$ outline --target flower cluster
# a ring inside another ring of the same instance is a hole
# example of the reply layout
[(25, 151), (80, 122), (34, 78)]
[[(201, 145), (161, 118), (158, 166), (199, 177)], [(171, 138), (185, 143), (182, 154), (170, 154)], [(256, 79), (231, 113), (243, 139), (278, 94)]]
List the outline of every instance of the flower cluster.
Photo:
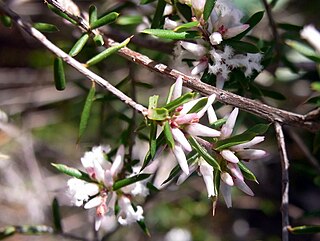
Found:
[[(258, 72), (262, 71), (262, 65), (260, 64), (262, 57), (262, 53), (244, 53), (246, 54), (238, 53), (236, 54), (234, 49), (226, 44), (223, 44), (223, 40), (229, 39), (236, 36), (249, 28), (249, 24), (243, 24), (239, 21), (243, 18), (243, 13), (232, 4), (230, 0), (217, 0), (214, 8), (208, 20), (208, 23), (200, 27), (207, 36), (208, 40), (206, 41), (202, 39), (194, 42), (179, 41), (175, 48), (175, 60), (181, 65), (183, 60), (191, 60), (193, 65), (191, 72), (192, 75), (197, 75), (202, 73), (208, 68), (210, 68), (208, 72), (215, 75), (217, 80), (216, 86), (219, 88), (223, 88), (225, 81), (229, 79), (229, 75), (232, 70), (236, 68), (242, 68), (246, 77), (250, 76), (254, 70)], [(205, 1), (191, 1), (194, 12), (201, 23), (201, 21)], [(165, 24), (165, 28), (175, 28), (178, 24), (167, 18)]]
[(122, 225), (127, 225), (143, 219), (143, 210), (141, 206), (137, 206), (135, 210), (132, 205), (129, 197), (137, 195), (144, 194), (133, 187), (118, 191), (113, 191), (113, 183), (117, 180), (119, 175), (123, 170), (125, 149), (122, 144), (118, 149), (115, 157), (112, 163), (108, 161), (107, 156), (111, 149), (110, 146), (100, 146), (94, 147), (81, 158), (81, 162), (91, 180), (89, 182), (75, 178), (68, 179), (68, 194), (71, 200), (71, 203), (77, 206), (83, 206), (85, 209), (96, 208), (95, 230), (98, 230), (104, 217), (115, 215), (115, 206), (117, 202), (120, 209), (117, 215), (118, 222)]

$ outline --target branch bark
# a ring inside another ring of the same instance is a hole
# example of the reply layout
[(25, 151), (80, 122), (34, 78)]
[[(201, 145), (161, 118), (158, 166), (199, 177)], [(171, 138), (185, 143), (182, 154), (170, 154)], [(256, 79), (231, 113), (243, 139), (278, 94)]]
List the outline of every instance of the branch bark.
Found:
[(280, 123), (276, 122), (274, 124), (275, 128), (278, 145), (279, 152), (281, 161), (282, 179), (282, 200), (281, 204), (282, 224), (282, 241), (289, 241), (289, 234), (288, 229), (290, 225), (289, 222), (289, 213), (288, 209), (289, 201), (289, 160), (288, 158), (286, 149), (284, 136), (282, 127)]
[[(318, 111), (316, 115), (302, 115), (280, 109), (261, 103), (258, 101), (249, 99), (217, 88), (204, 83), (197, 77), (189, 76), (177, 70), (172, 69), (165, 65), (154, 61), (148, 57), (132, 50), (126, 47), (125, 47), (117, 51), (120, 55), (135, 63), (152, 71), (156, 72), (169, 79), (175, 81), (179, 75), (181, 76), (184, 82), (184, 86), (188, 87), (198, 92), (203, 95), (207, 95), (216, 94), (216, 99), (222, 103), (231, 105), (253, 114), (271, 122), (277, 122), (288, 125), (306, 129), (310, 131), (316, 131), (320, 130), (320, 112)], [(125, 96), (112, 86), (104, 79), (90, 71), (81, 64), (59, 49), (46, 39), (45, 36), (22, 21), (19, 16), (14, 13), (10, 10), (2, 3), (0, 8), (9, 15), (13, 17), (20, 26), (37, 39), (44, 44), (48, 44), (47, 48), (48, 48), (58, 56), (62, 57), (66, 62), (81, 72), (90, 79), (95, 81), (113, 93), (120, 96), (119, 98), (133, 107), (143, 114), (145, 110), (144, 106), (134, 104), (129, 97)], [(94, 34), (91, 30), (87, 21), (78, 16), (74, 16), (66, 10), (55, 0), (47, 0), (47, 2), (55, 6), (77, 22), (80, 28), (85, 31)], [(105, 38), (105, 44), (109, 46), (116, 44), (116, 42), (109, 38)]]

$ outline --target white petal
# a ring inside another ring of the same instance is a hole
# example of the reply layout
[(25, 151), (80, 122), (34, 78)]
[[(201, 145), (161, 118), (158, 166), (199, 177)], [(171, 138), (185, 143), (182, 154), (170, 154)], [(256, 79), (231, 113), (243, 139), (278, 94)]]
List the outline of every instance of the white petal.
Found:
[(228, 28), (226, 32), (223, 36), (225, 39), (231, 38), (241, 33), (250, 27), (250, 25), (248, 24), (243, 24), (238, 26)]
[(105, 172), (104, 179), (104, 183), (106, 186), (107, 187), (112, 187), (112, 186), (114, 182), (113, 183), (113, 178), (112, 174), (110, 170), (106, 170)]
[(199, 119), (203, 116), (210, 106), (212, 106), (212, 105), (215, 100), (216, 96), (217, 95), (213, 94), (208, 97), (206, 105), (198, 112), (197, 113), (197, 114), (199, 118)]
[(235, 179), (234, 181), (236, 186), (245, 193), (251, 196), (254, 196), (254, 194), (252, 190), (250, 188), (244, 181), (239, 179)]
[(176, 99), (181, 96), (182, 92), (183, 80), (181, 76), (179, 76), (176, 81), (174, 85), (173, 91), (171, 99), (172, 101)]
[(207, 60), (205, 61), (201, 61), (192, 69), (191, 74), (192, 75), (197, 75), (205, 70), (208, 66), (208, 62)]
[(234, 108), (234, 109), (229, 116), (226, 122), (223, 126), (221, 130), (221, 137), (224, 139), (230, 137), (232, 133), (233, 129), (235, 125), (236, 120), (239, 110), (238, 108)]
[(118, 203), (120, 207), (120, 211), (118, 217), (118, 222), (122, 225), (127, 225), (143, 219), (143, 210), (141, 206), (137, 206), (136, 210), (134, 210), (131, 204), (131, 202), (127, 197), (123, 196), (121, 196), (118, 201)]
[(97, 216), (96, 214), (95, 221), (95, 231), (98, 231), (101, 225), (103, 218), (103, 216)]
[(220, 74), (218, 74), (216, 80), (216, 88), (221, 89), (223, 89), (224, 85), (224, 84), (227, 79), (225, 78)]
[(210, 125), (217, 121), (217, 117), (213, 107), (214, 106), (210, 105), (207, 110), (207, 112), (209, 123)]
[(238, 163), (239, 161), (238, 157), (231, 151), (226, 149), (227, 150), (222, 150), (220, 153), (223, 158), (228, 161), (232, 163)]
[(206, 97), (200, 97), (202, 98), (195, 99), (188, 102), (184, 104), (183, 103), (183, 108), (180, 112), (180, 115), (186, 115), (199, 101), (205, 98), (208, 98)]
[(263, 150), (255, 149), (245, 149), (247, 150), (238, 151), (237, 153), (240, 159), (249, 160), (255, 160), (263, 158), (263, 157), (267, 156), (267, 152)]
[(193, 136), (213, 137), (216, 137), (220, 136), (220, 131), (218, 131), (216, 130), (201, 124), (197, 123), (193, 123), (185, 127), (185, 131), (189, 134)]
[(164, 25), (164, 29), (170, 29), (172, 30), (176, 28), (176, 26), (177, 28), (179, 24), (176, 22), (172, 20), (167, 17), (165, 19)]
[(265, 137), (263, 136), (257, 136), (252, 139), (252, 140), (245, 143), (233, 146), (229, 149), (231, 149), (235, 151), (251, 147), (255, 145), (264, 141)]
[(219, 32), (216, 32), (212, 33), (209, 37), (210, 42), (212, 45), (216, 45), (220, 44), (223, 40), (222, 36)]
[(216, 195), (215, 191), (214, 182), (213, 167), (206, 162), (205, 161), (201, 161), (200, 166), (200, 172), (203, 177), (203, 179), (205, 183), (208, 194), (208, 198)]
[(228, 167), (231, 172), (231, 173), (234, 178), (232, 179), (244, 180), (243, 174), (242, 173), (238, 165), (233, 163), (228, 163), (227, 167)]
[(231, 186), (228, 185), (223, 182), (221, 182), (220, 185), (220, 191), (223, 197), (228, 208), (232, 207), (231, 189)]
[(174, 140), (180, 144), (185, 150), (189, 152), (192, 151), (192, 148), (190, 144), (182, 131), (178, 128), (171, 128), (172, 133)]
[(174, 148), (173, 147), (173, 152), (183, 172), (187, 174), (188, 176), (189, 172), (189, 169), (186, 157), (184, 152), (181, 146), (177, 144), (176, 144)]
[(124, 145), (120, 145), (117, 151), (116, 156), (112, 165), (111, 169), (111, 173), (114, 178), (121, 170), (123, 166), (123, 162), (125, 151)]
[(312, 25), (308, 25), (304, 27), (300, 34), (302, 38), (306, 39), (319, 53), (320, 51), (320, 32)]
[(192, 43), (183, 41), (181, 41), (181, 46), (185, 49), (192, 53), (193, 54), (197, 57), (201, 57), (205, 55), (207, 53), (207, 49), (203, 46), (199, 44)]
[(103, 201), (103, 198), (100, 196), (96, 196), (98, 197), (95, 197), (88, 201), (84, 206), (85, 209), (88, 209), (99, 206)]
[(234, 182), (232, 177), (231, 176), (228, 172), (222, 172), (221, 175), (221, 180), (225, 183), (230, 186), (234, 186)]
[(194, 164), (190, 166), (189, 168), (189, 172), (188, 176), (187, 174), (183, 172), (179, 177), (176, 184), (179, 185), (181, 185), (192, 173), (196, 170), (198, 165), (196, 164)]

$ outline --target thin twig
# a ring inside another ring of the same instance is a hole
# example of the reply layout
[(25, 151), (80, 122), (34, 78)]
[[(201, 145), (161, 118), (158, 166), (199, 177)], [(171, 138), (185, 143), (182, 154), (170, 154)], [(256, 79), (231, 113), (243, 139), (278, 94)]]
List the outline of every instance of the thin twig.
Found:
[(49, 50), (57, 56), (62, 58), (65, 62), (73, 67), (83, 74), (88, 78), (106, 89), (116, 96), (125, 103), (141, 113), (141, 114), (146, 115), (147, 113), (147, 108), (135, 102), (129, 97), (119, 90), (113, 86), (106, 80), (101, 77), (88, 69), (82, 64), (63, 51), (46, 38), (43, 34), (24, 21), (14, 12), (10, 9), (5, 6), (1, 1), (0, 3), (0, 8), (7, 14), (24, 30), (40, 42)]
[(276, 24), (273, 17), (272, 11), (270, 6), (267, 2), (266, 0), (262, 0), (264, 7), (265, 7), (268, 18), (272, 32), (275, 42), (276, 57), (278, 58), (280, 54), (281, 50), (280, 45), (280, 38), (278, 33)]
[[(158, 73), (167, 78), (174, 81), (180, 76), (182, 77), (185, 86), (190, 88), (198, 92), (203, 95), (207, 95), (216, 94), (216, 99), (222, 103), (234, 106), (267, 120), (271, 122), (277, 122), (288, 125), (306, 129), (314, 132), (320, 130), (320, 115), (319, 113), (315, 116), (297, 114), (295, 113), (276, 108), (263, 104), (257, 101), (253, 100), (216, 88), (210, 85), (203, 83), (199, 78), (186, 75), (163, 64), (158, 63), (146, 56), (132, 50), (126, 47), (125, 47), (117, 51), (120, 55), (141, 66)], [(79, 17), (76, 17), (64, 10), (63, 12), (76, 21), (82, 29), (92, 34), (88, 23), (83, 19), (78, 21)], [(117, 43), (114, 40), (109, 38), (105, 38), (105, 45), (111, 46)], [(47, 0), (47, 2), (57, 7), (55, 0)]]
[(288, 227), (290, 226), (289, 221), (289, 213), (288, 209), (289, 201), (289, 160), (287, 156), (287, 154), (284, 137), (283, 130), (281, 124), (277, 122), (274, 123), (278, 145), (280, 156), (281, 161), (282, 177), (282, 202), (281, 206), (282, 222), (282, 241), (288, 241), (289, 239)]

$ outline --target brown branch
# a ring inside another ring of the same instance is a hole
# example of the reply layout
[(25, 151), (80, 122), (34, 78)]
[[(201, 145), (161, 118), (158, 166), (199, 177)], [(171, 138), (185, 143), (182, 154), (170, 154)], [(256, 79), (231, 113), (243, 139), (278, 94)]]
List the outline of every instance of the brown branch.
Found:
[[(222, 103), (234, 106), (267, 120), (271, 122), (277, 122), (288, 125), (306, 129), (312, 131), (316, 131), (320, 130), (320, 118), (313, 118), (309, 115), (302, 115), (276, 108), (232, 93), (217, 88), (201, 82), (199, 78), (186, 75), (177, 70), (169, 68), (168, 66), (156, 62), (146, 56), (132, 50), (126, 47), (125, 47), (117, 51), (120, 55), (139, 65), (168, 78), (175, 81), (179, 75), (184, 81), (184, 85), (204, 95), (216, 94), (216, 99)], [(110, 84), (105, 85), (100, 81), (107, 82), (103, 79), (90, 71), (81, 64), (59, 49), (56, 49), (56, 54), (61, 57), (63, 57), (65, 61), (91, 79), (99, 80), (99, 84), (108, 89)], [(69, 14), (66, 10), (62, 11), (78, 22), (79, 26), (86, 31), (92, 33), (87, 22), (80, 17)], [(21, 21), (19, 21), (19, 25), (25, 29), (29, 34), (33, 35), (35, 29), (30, 32), (30, 26), (26, 25)], [(108, 47), (117, 43), (110, 38), (106, 38), (105, 43)], [(48, 41), (41, 33), (37, 31), (40, 38), (39, 41), (45, 40)], [(56, 0), (47, 0), (47, 2), (56, 6)], [(4, 6), (2, 3), (1, 7), (4, 11)], [(120, 92), (116, 88), (114, 92)], [(141, 106), (140, 109), (146, 111)], [(93, 73), (94, 78), (90, 77)], [(132, 100), (128, 97), (130, 100), (129, 104)]]
[[(267, 120), (271, 122), (277, 122), (288, 125), (306, 129), (314, 132), (320, 130), (320, 119), (318, 115), (313, 118), (309, 115), (302, 115), (276, 108), (232, 93), (214, 87), (204, 83), (199, 78), (186, 75), (177, 70), (169, 68), (168, 66), (156, 62), (146, 56), (132, 50), (126, 47), (125, 47), (117, 52), (122, 56), (137, 64), (172, 80), (175, 81), (178, 76), (182, 76), (185, 86), (190, 88), (204, 95), (216, 94), (216, 99), (222, 103), (234, 106)], [(64, 10), (67, 15), (77, 21), (80, 27), (86, 31), (91, 32), (89, 25), (85, 20), (78, 21), (78, 17), (76, 17)], [(105, 38), (105, 44), (109, 46), (116, 43), (113, 39)], [(47, 0), (47, 2), (55, 6), (55, 0)]]
[(10, 9), (8, 8), (0, 0), (0, 9), (10, 16), (18, 25), (29, 34), (36, 39), (41, 43), (49, 50), (57, 56), (62, 58), (65, 62), (76, 69), (84, 75), (89, 79), (95, 82), (116, 96), (122, 101), (133, 108), (138, 111), (145, 116), (148, 111), (145, 107), (139, 104), (134, 101), (129, 97), (119, 90), (113, 86), (106, 80), (101, 77), (88, 69), (82, 64), (63, 51), (47, 39), (43, 34), (21, 19), (19, 15), (18, 15)]
[(281, 206), (282, 222), (282, 241), (287, 241), (289, 240), (289, 236), (288, 229), (290, 225), (289, 222), (289, 212), (288, 208), (289, 202), (289, 161), (287, 154), (284, 137), (283, 130), (281, 124), (277, 122), (274, 123), (275, 127), (276, 135), (277, 139), (281, 162), (282, 178), (282, 202)]

